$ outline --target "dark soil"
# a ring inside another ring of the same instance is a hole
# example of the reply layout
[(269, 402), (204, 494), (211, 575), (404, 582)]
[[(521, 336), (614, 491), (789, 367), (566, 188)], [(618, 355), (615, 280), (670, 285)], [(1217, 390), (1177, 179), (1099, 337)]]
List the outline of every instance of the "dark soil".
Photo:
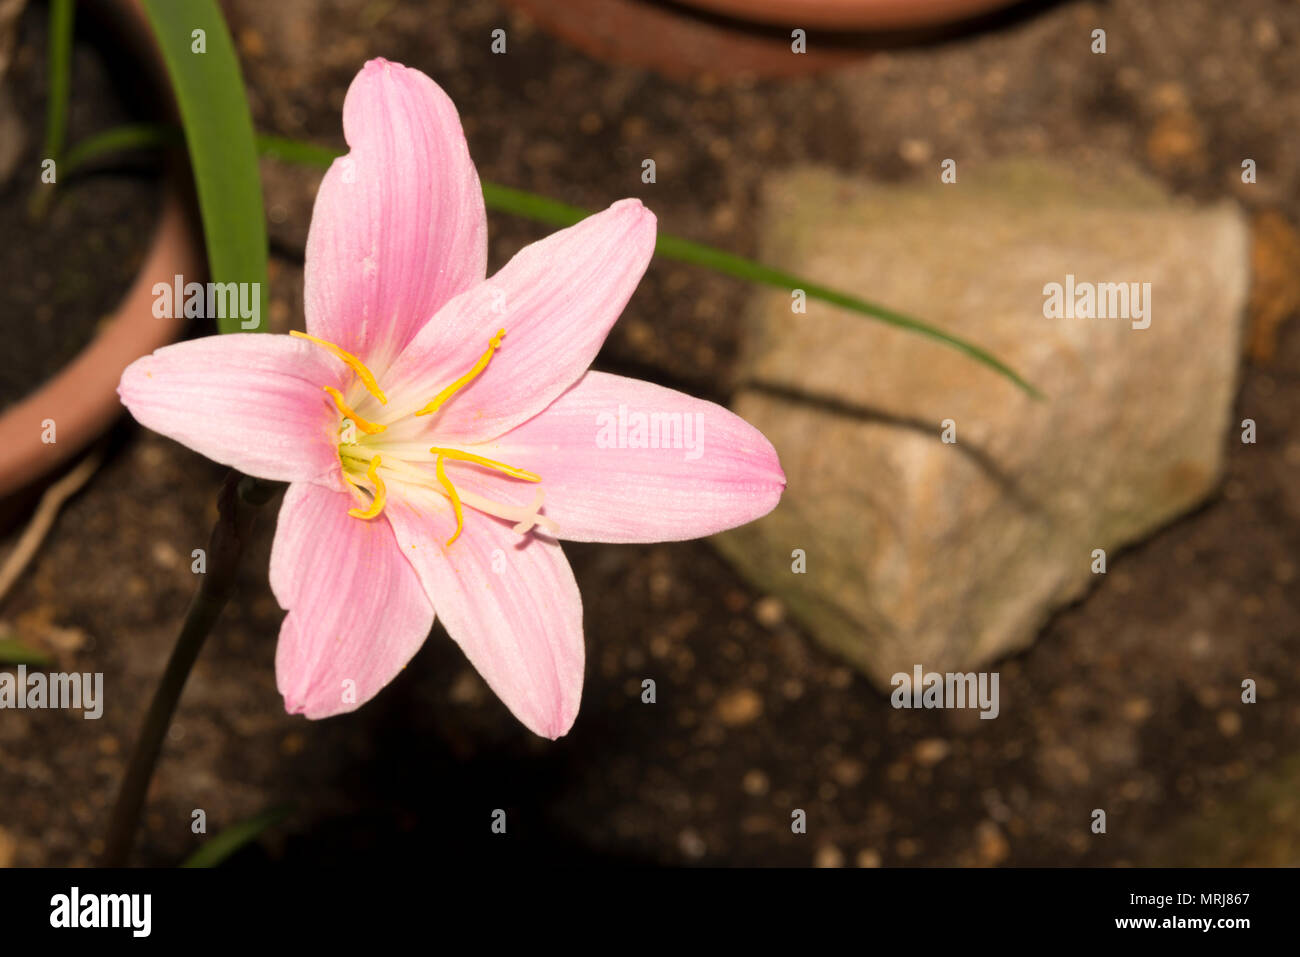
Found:
[[(116, 163), (110, 176), (103, 172), (65, 178), (56, 167), (56, 184), (41, 181), (47, 77), (47, 9), (36, 3), (24, 14), (19, 52), (7, 79), (19, 113), (30, 118), (24, 152), (11, 179), (0, 183), (0, 221), (5, 236), (0, 251), (0, 318), (6, 332), (4, 349), (0, 351), (0, 410), (25, 396), (69, 362), (94, 335), (101, 320), (113, 311), (137, 272), (148, 245), (157, 210), (156, 161), (144, 157), (129, 164)], [(113, 126), (139, 119), (138, 111), (129, 108), (131, 93), (116, 86), (100, 45), (90, 36), (79, 35), (73, 52), (74, 91), (68, 118), (68, 145)], [(28, 203), (42, 191), (58, 191), (39, 219), (29, 214)]]
[[(1088, 599), (1058, 615), (1030, 650), (1000, 665), (1003, 715), (982, 723), (972, 713), (899, 711), (738, 578), (705, 542), (643, 546), (567, 546), (585, 600), (588, 664), (584, 706), (572, 733), (554, 745), (531, 736), (492, 696), (440, 628), (391, 687), (355, 715), (313, 723), (283, 714), (272, 667), (280, 614), (265, 582), (274, 507), (269, 508), (234, 601), (194, 671), (152, 789), (137, 861), (169, 865), (195, 848), (191, 811), (204, 808), (212, 832), (284, 801), (296, 812), (236, 860), (336, 864), (438, 861), (440, 868), (496, 860), (808, 865), (1298, 863), (1295, 742), (1300, 734), (1300, 482), (1300, 331), (1294, 322), (1270, 328), (1271, 358), (1246, 364), (1238, 415), (1258, 420), (1259, 444), (1231, 443), (1223, 492), (1196, 513), (1118, 558)], [(381, 55), (428, 71), (458, 102), (482, 177), (595, 207), (635, 194), (654, 209), (664, 230), (751, 254), (757, 189), (765, 171), (809, 160), (884, 179), (917, 176), (933, 157), (1093, 151), (1123, 156), (1196, 199), (1228, 196), (1296, 223), (1300, 7), (1277, 0), (1120, 0), (1106, 5), (1063, 3), (999, 30), (934, 47), (875, 55), (854, 72), (780, 81), (681, 84), (580, 56), (492, 2), (232, 2), (227, 3), (260, 129), (340, 145), (339, 110), (347, 83), (366, 57)], [(62, 668), (104, 672), (108, 705), (99, 723), (61, 712), (6, 712), (0, 720), (0, 864), (91, 863), (128, 749), (194, 586), (189, 552), (205, 543), (223, 470), (155, 434), (125, 428), (118, 452), (67, 511), (3, 614), (23, 638), (54, 653)], [(725, 400), (749, 288), (700, 270), (656, 261), (597, 364)], [(268, 163), (266, 195), (274, 245), (272, 323), (301, 323), (301, 248), (316, 177)], [(492, 215), (492, 269), (546, 230)], [(1242, 155), (1270, 173), (1253, 192), (1238, 183)], [(1095, 24), (1109, 29), (1113, 53), (1094, 58), (1085, 39)], [(490, 55), (489, 32), (506, 27), (510, 54)], [(1259, 704), (1238, 703), (1244, 677), (1259, 682)], [(641, 159), (657, 160), (658, 183), (640, 183)], [(657, 680), (658, 704), (640, 703), (643, 678)], [(505, 838), (488, 829), (495, 808), (509, 814)], [(1092, 809), (1107, 809), (1108, 833), (1090, 832)], [(790, 833), (794, 808), (808, 812), (808, 834)], [(84, 282), (104, 284), (103, 264), (84, 270)]]

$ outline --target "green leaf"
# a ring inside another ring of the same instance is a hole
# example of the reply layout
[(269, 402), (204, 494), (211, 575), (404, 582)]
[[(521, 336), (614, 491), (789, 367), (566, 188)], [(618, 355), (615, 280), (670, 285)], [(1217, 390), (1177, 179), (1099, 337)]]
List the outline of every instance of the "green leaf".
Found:
[(927, 323), (891, 309), (807, 280), (789, 273), (710, 247), (674, 236), (659, 234), (656, 252), (665, 258), (687, 262), (742, 279), (787, 290), (802, 289), (808, 296), (876, 319), (882, 322), (925, 336), (954, 348), (999, 373), (1035, 399), (1042, 399), (1042, 394), (1011, 368), (984, 349)]
[[(709, 246), (660, 232), (657, 239), (656, 253), (664, 258), (699, 266), (743, 280), (790, 290), (803, 289), (806, 295), (933, 339), (958, 350), (1002, 375), (1034, 398), (1042, 398), (1042, 394), (1007, 365), (982, 348), (913, 317), (791, 274)], [(482, 186), (486, 208), (561, 227), (570, 226), (590, 215), (592, 211), (528, 192), (483, 181)], [(278, 137), (259, 135), (258, 142), (262, 153), (285, 161), (325, 168), (341, 153), (331, 149)]]
[[(266, 231), (255, 139), (241, 72), (228, 29), (215, 0), (140, 0), (160, 47), (177, 101), (196, 183), (212, 282), (258, 283), (261, 295), (258, 330), (266, 329), (268, 292)], [(220, 332), (243, 332), (239, 315), (217, 320)], [(205, 52), (194, 52), (201, 35)]]
[[(1042, 398), (1041, 394), (1013, 370), (984, 349), (922, 321), (885, 307), (719, 249), (661, 232), (656, 241), (656, 253), (664, 258), (696, 265), (743, 280), (790, 290), (803, 289), (806, 295), (933, 339), (955, 348), (1001, 374), (1034, 398)], [(590, 215), (590, 211), (520, 190), (484, 182), (483, 189), (488, 208), (560, 226), (569, 226)]]
[(59, 169), (66, 140), (68, 107), (71, 82), (71, 68), (75, 13), (74, 0), (51, 0), (50, 6), (47, 57), (48, 64), (45, 133), (43, 148), (43, 160), (52, 160), (55, 164), (53, 182), (45, 182), (44, 174), (28, 201), (28, 216), (33, 223), (41, 221), (47, 212), (54, 195), (52, 187), (66, 170)]
[(75, 12), (74, 0), (51, 0), (48, 45), (48, 82), (44, 152), (44, 157), (60, 161), (66, 140), (68, 104), (71, 80), (71, 66)]
[(49, 665), (52, 659), (45, 653), (29, 646), (16, 637), (0, 637), (0, 665), (25, 665), (37, 667), (43, 667)]
[[(911, 316), (772, 267), (702, 244), (661, 232), (657, 237), (656, 253), (662, 257), (699, 266), (743, 280), (790, 290), (803, 289), (808, 296), (929, 338), (961, 352), (1006, 378), (1035, 399), (1041, 399), (1043, 394), (1011, 368), (985, 349)], [(588, 210), (529, 192), (484, 181), (482, 187), (487, 208), (559, 227), (571, 226), (592, 213)], [(338, 150), (276, 136), (259, 134), (256, 138), (259, 151), (264, 155), (288, 162), (325, 169), (342, 153)]]
[(343, 155), (341, 151), (318, 145), (267, 134), (260, 134), (256, 136), (259, 153), (282, 161), (325, 169), (339, 156)]
[(282, 805), (267, 810), (247, 820), (234, 825), (220, 832), (204, 844), (179, 866), (185, 868), (210, 868), (218, 865), (255, 839), (264, 831), (282, 822), (293, 810), (292, 805)]
[(89, 137), (68, 151), (63, 162), (63, 174), (69, 176), (100, 156), (134, 150), (151, 149), (170, 146), (184, 146), (184, 138), (179, 130), (161, 125), (144, 123), (119, 126)]

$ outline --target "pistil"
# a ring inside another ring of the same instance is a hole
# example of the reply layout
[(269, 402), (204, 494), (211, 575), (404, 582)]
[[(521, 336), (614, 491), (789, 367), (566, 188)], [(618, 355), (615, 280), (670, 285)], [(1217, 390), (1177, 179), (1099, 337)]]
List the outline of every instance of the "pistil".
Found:
[[(544, 501), (543, 489), (537, 487), (531, 505), (524, 506), (510, 505), (457, 489), (447, 474), (446, 463), (450, 461), (481, 467), (524, 482), (542, 483), (541, 475), (461, 449), (439, 446), (425, 447), (409, 442), (379, 443), (373, 446), (366, 440), (342, 442), (337, 449), (344, 477), (361, 506), (349, 510), (348, 515), (367, 521), (381, 515), (387, 499), (387, 487), (379, 472), (384, 469), (400, 481), (441, 492), (451, 504), (457, 527), (445, 544), (450, 547), (463, 533), (465, 507), (514, 522), (514, 531), (522, 535), (539, 526), (554, 534), (558, 530), (555, 522), (539, 513)], [(470, 370), (437, 394), (416, 416), (433, 414), (486, 369), (506, 332), (503, 327), (491, 339), (486, 350)], [(361, 360), (332, 343), (303, 333), (292, 334), (321, 346), (347, 364), (372, 396), (385, 405), (388, 401), (375, 378)], [(381, 435), (391, 424), (374, 423), (360, 416), (338, 389), (327, 385), (322, 388), (329, 394), (340, 414), (368, 436)], [(375, 447), (382, 448), (389, 461), (384, 462), (379, 454), (370, 454)], [(427, 464), (435, 466), (432, 477), (427, 470)]]
[[(377, 517), (383, 510), (386, 500), (386, 487), (384, 481), (378, 476), (378, 470), (381, 465), (381, 458), (378, 454), (371, 459), (367, 472), (366, 477), (373, 485), (373, 497), (368, 508), (355, 508), (349, 509), (348, 515), (361, 519), (368, 520)], [(343, 476), (356, 488), (356, 483), (352, 481), (345, 471)]]

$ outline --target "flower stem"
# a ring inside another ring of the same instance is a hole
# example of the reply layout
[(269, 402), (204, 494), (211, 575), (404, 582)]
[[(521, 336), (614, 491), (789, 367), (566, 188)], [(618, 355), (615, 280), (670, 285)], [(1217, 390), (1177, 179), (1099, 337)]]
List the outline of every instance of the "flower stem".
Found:
[(232, 472), (227, 475), (219, 494), (219, 515), (210, 537), (206, 558), (206, 570), (185, 619), (159, 685), (145, 717), (113, 810), (100, 865), (108, 867), (124, 867), (131, 851), (146, 793), (167, 731), (187, 679), (206, 638), (231, 595), (236, 579), (239, 562), (259, 510), (282, 486)]

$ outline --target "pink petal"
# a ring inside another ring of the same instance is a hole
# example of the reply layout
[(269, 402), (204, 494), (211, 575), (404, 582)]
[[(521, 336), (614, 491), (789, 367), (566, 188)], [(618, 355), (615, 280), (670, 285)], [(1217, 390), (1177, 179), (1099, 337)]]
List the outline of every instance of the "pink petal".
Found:
[(271, 481), (316, 480), (335, 484), (340, 467), (336, 449), (338, 414), (323, 386), (341, 387), (351, 373), (344, 364), (319, 348), (289, 337), (264, 334), (230, 334), (199, 339), (168, 346), (135, 361), (124, 371), (117, 391), (123, 403), (142, 425), (169, 437), (218, 462)]
[(501, 345), (485, 371), (455, 395), (436, 415), (428, 416), (439, 435), (474, 441), (497, 436), (541, 411), (585, 372), (642, 277), (654, 250), (656, 218), (635, 199), (627, 199), (525, 248), (492, 278), (450, 301), (426, 326), (396, 362), (384, 383), (395, 409), (414, 412), (473, 367), (498, 329), (507, 330)]
[(354, 710), (392, 681), (424, 643), (435, 615), (417, 576), (399, 549), (391, 527), (382, 517), (368, 521), (349, 516), (346, 511), (356, 504), (349, 494), (297, 482), (289, 487), (280, 511), (270, 562), (270, 583), (279, 604), (289, 612), (282, 625), (276, 656), (277, 683), (288, 711), (316, 719)]
[[(494, 442), (474, 447), (481, 455), (541, 474), (546, 501), (541, 513), (558, 523), (558, 538), (581, 541), (624, 542), (674, 541), (702, 537), (758, 519), (776, 507), (785, 486), (785, 477), (772, 444), (754, 427), (723, 407), (648, 382), (590, 371), (582, 380), (539, 415)], [(513, 504), (528, 504), (534, 493), (533, 485), (500, 479), (479, 470), (460, 468), (450, 477), (460, 488)], [(657, 430), (659, 448), (634, 448), (636, 416), (646, 416), (646, 441), (653, 441)], [(628, 425), (620, 437), (620, 408)]]
[(450, 298), (484, 279), (486, 266), (487, 228), (482, 192), (455, 107), (445, 93), (424, 73), (376, 58), (366, 63), (350, 86), (344, 103), (343, 126), (350, 153), (333, 162), (320, 187), (307, 240), (305, 267), (305, 305), (308, 333), (332, 342), (370, 362), (376, 375)]
[(459, 644), (469, 660), (514, 715), (534, 733), (554, 740), (568, 732), (578, 712), (583, 681), (584, 657), (581, 598), (572, 571), (557, 542), (514, 534), (509, 525), (466, 508), (464, 532), (450, 547), (445, 546), (455, 527), (445, 500), (435, 494), (412, 489), (406, 503), (390, 504), (388, 514), (403, 553), (412, 562), (449, 635)]

